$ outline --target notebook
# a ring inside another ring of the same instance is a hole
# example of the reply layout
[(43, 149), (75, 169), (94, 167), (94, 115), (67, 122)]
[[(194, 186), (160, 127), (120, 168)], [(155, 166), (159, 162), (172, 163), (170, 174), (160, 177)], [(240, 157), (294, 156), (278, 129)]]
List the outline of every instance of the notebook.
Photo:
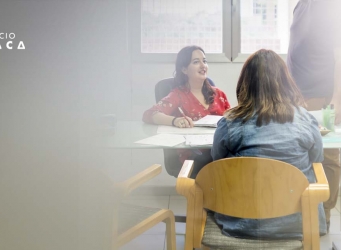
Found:
[(211, 145), (213, 144), (214, 134), (204, 134), (200, 135), (186, 135), (186, 145), (194, 146), (201, 145)]
[(216, 128), (218, 121), (224, 116), (212, 115), (208, 115), (197, 121), (194, 121), (194, 126), (197, 127), (212, 127)]

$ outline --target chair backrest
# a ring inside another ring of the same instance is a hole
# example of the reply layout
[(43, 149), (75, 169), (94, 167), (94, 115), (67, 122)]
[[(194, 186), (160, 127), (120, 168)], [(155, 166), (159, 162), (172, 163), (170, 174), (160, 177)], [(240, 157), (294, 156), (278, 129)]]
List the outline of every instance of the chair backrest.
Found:
[(309, 183), (305, 175), (298, 169), (292, 165), (279, 161), (270, 159), (251, 157), (239, 157), (235, 158), (229, 158), (215, 161), (205, 166), (198, 174), (195, 181), (198, 186), (202, 189), (203, 195), (203, 207), (219, 213), (241, 218), (249, 218), (254, 219), (271, 218), (289, 215), (301, 211), (301, 197), (304, 190), (308, 187)]
[[(163, 98), (167, 96), (174, 87), (175, 86), (174, 82), (174, 78), (167, 78), (158, 82), (155, 86), (155, 98), (156, 102), (158, 102)], [(211, 85), (211, 86), (215, 86), (214, 82), (209, 78), (207, 78), (207, 79)]]

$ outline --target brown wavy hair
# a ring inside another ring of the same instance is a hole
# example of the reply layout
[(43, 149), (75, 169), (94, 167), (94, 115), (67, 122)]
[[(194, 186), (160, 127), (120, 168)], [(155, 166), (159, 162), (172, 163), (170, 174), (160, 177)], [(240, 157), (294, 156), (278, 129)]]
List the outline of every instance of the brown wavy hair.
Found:
[[(183, 68), (187, 68), (191, 61), (192, 57), (192, 52), (196, 50), (200, 50), (201, 51), (205, 54), (204, 50), (200, 47), (195, 45), (190, 45), (192, 46), (187, 46), (183, 48), (178, 52), (175, 65), (175, 70), (174, 74), (175, 82), (175, 86), (173, 87), (187, 87), (186, 85), (188, 81), (188, 76), (182, 72)], [(204, 96), (206, 104), (212, 104), (214, 101), (215, 92), (214, 90), (207, 79), (206, 78), (203, 84), (202, 91), (202, 92)]]
[(304, 100), (298, 88), (290, 74), (285, 63), (280, 56), (273, 51), (269, 50), (261, 49), (250, 56), (245, 63), (242, 69), (238, 82), (236, 91), (238, 103), (237, 106), (227, 111), (224, 116), (228, 119), (232, 119), (241, 118), (244, 123), (255, 115), (258, 115), (256, 125), (268, 124), (271, 120), (278, 123), (294, 122), (293, 121), (295, 111), (294, 108), (305, 107)]

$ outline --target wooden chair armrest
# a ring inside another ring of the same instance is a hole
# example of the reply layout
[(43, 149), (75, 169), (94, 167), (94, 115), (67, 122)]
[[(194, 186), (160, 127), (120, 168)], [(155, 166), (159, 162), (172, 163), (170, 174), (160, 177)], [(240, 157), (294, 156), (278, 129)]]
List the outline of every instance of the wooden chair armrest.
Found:
[(183, 165), (177, 179), (176, 185), (176, 189), (179, 194), (184, 196), (187, 200), (186, 223), (186, 232), (192, 232), (186, 235), (185, 249), (194, 248), (200, 248), (206, 220), (206, 214), (203, 209), (203, 193), (199, 186), (196, 185), (195, 180), (190, 178), (191, 173), (193, 169), (194, 161), (192, 160), (186, 160)]
[(303, 193), (301, 201), (302, 209), (303, 230), (304, 234), (303, 236), (304, 242), (304, 249), (315, 249), (314, 246), (319, 246), (319, 223), (318, 204), (329, 199), (329, 185), (326, 177), (321, 163), (313, 163), (313, 167), (316, 178), (316, 183), (311, 183), (306, 189)]
[(162, 169), (160, 164), (154, 164), (143, 171), (130, 178), (123, 182), (118, 183), (113, 187), (119, 190), (122, 196), (126, 196), (132, 191), (154, 177), (161, 173)]
[(178, 193), (184, 196), (188, 199), (193, 196), (195, 181), (194, 179), (189, 178), (193, 169), (194, 160), (186, 160), (183, 165), (178, 176), (176, 184), (176, 189)]
[(317, 182), (317, 184), (328, 184), (328, 181), (325, 174), (323, 167), (321, 163), (313, 163), (313, 167)]
[(310, 184), (308, 188), (309, 188), (310, 192), (314, 194), (314, 199), (316, 203), (324, 202), (324, 201), (328, 200), (330, 193), (328, 181), (325, 174), (323, 167), (321, 163), (313, 163), (313, 167), (317, 182), (315, 183)]
[(185, 160), (185, 162), (184, 162), (182, 167), (179, 173), (178, 178), (182, 177), (185, 178), (189, 178), (191, 174), (193, 169), (194, 161), (192, 160)]

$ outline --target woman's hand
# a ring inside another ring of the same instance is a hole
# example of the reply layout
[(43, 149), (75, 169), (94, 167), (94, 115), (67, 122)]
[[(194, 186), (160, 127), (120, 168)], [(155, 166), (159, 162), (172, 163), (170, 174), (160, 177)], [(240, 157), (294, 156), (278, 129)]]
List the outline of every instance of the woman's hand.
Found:
[(185, 117), (179, 117), (175, 119), (174, 124), (176, 127), (183, 128), (190, 128), (194, 126), (194, 124), (191, 118), (187, 116)]

